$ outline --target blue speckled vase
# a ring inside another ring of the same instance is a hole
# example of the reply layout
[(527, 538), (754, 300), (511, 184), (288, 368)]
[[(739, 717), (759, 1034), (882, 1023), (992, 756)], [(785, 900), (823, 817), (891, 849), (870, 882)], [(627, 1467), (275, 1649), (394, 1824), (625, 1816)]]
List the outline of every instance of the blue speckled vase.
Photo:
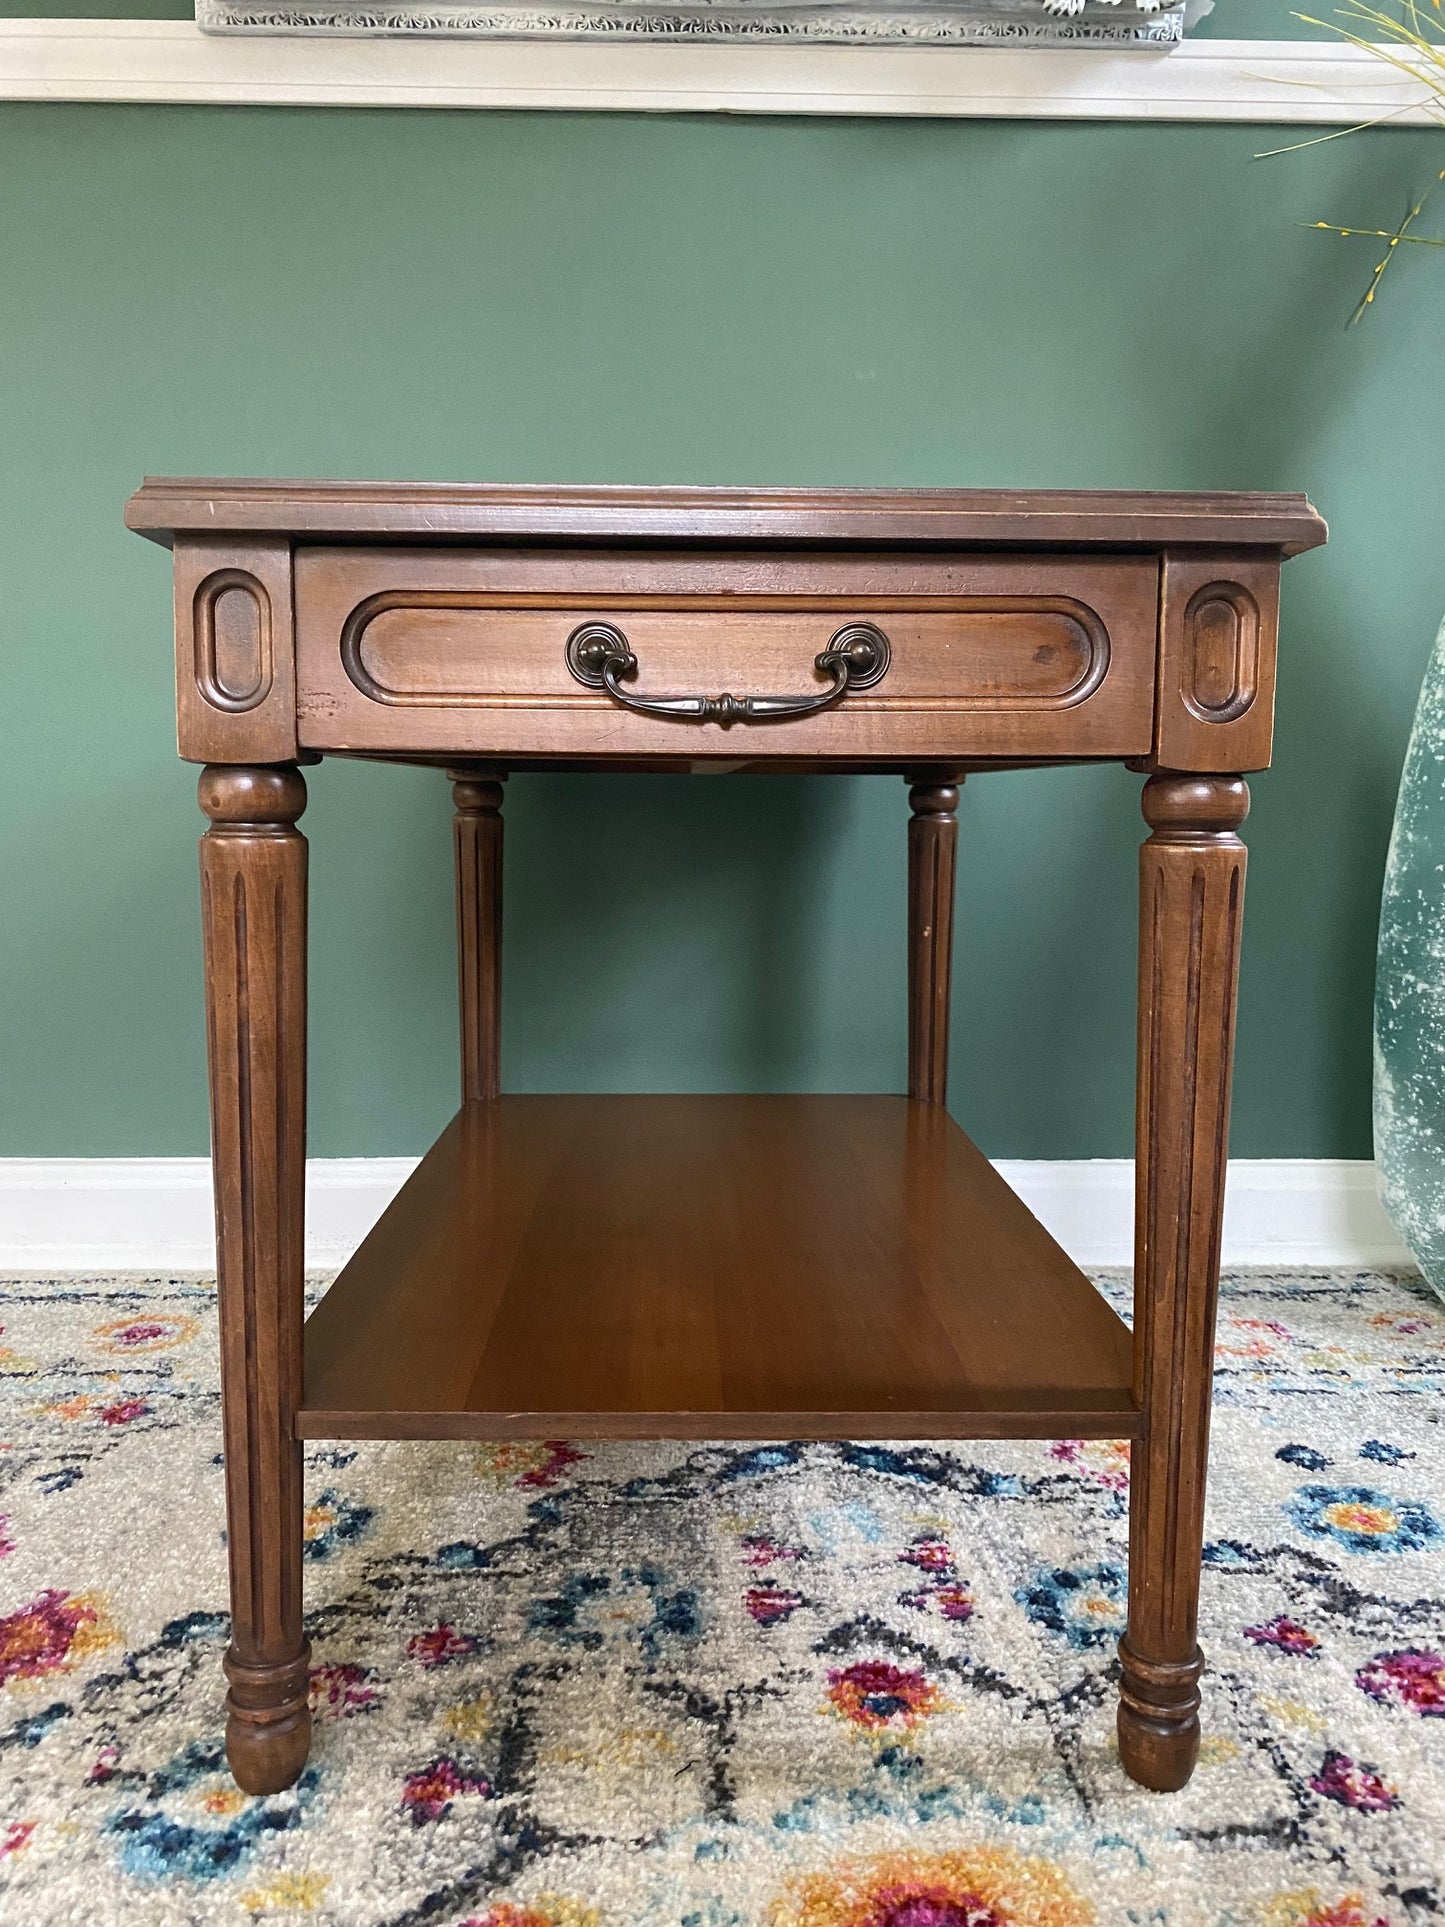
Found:
[(1442, 627), (1424, 679), (1404, 767), (1388, 858), (1380, 921), (1375, 1005), (1374, 1136), (1383, 1200), (1390, 1217), (1435, 1291), (1445, 1299), (1445, 631)]

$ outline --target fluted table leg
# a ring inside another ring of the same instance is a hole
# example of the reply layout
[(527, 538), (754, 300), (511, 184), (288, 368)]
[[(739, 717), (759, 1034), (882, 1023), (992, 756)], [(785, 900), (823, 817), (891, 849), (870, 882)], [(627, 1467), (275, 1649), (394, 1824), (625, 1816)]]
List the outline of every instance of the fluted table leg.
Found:
[(498, 780), (473, 776), (464, 770), (453, 770), (455, 884), (458, 944), (462, 1093), (465, 1102), (495, 1098), (500, 1092), (501, 967), (503, 844), (502, 783)]
[(911, 781), (908, 884), (909, 971), (909, 1095), (918, 1100), (943, 1105), (947, 1090), (957, 828), (956, 812), (961, 779), (923, 776)]
[(1236, 832), (1249, 808), (1248, 786), (1235, 776), (1154, 776), (1145, 787), (1142, 810), (1153, 831), (1141, 850), (1141, 895), (1135, 1307), (1135, 1389), (1145, 1415), (1131, 1475), (1129, 1626), (1120, 1646), (1122, 1677), (1118, 1730), (1122, 1761), (1132, 1778), (1160, 1792), (1184, 1786), (1194, 1770), (1200, 1742), (1197, 1618), (1237, 983), (1246, 853)]
[(200, 802), (212, 825), (200, 843), (219, 1292), (232, 1636), (225, 1662), (228, 1691), (227, 1752), (236, 1780), (248, 1793), (272, 1793), (296, 1781), (311, 1743), (306, 1679), (310, 1651), (302, 1631), (302, 1461), (293, 1421), (301, 1390), (306, 1064), (306, 842), (295, 826), (306, 802), (305, 782), (294, 767), (207, 767), (200, 778)]

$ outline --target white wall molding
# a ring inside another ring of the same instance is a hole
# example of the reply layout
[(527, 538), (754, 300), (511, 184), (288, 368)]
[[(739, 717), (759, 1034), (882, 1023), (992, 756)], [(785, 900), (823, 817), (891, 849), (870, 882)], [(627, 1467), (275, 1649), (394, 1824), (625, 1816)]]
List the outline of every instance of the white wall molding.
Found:
[(0, 20), (0, 99), (33, 101), (746, 113), (1348, 124), (1384, 118), (1425, 125), (1424, 90), (1364, 51), (1341, 42), (1192, 40), (1168, 52), (951, 47), (573, 43), (422, 38), (202, 34), (190, 21), (25, 18)]
[[(214, 1265), (210, 1160), (183, 1157), (126, 1159), (0, 1159), (0, 1271), (211, 1270)], [(417, 1164), (414, 1158), (313, 1159), (308, 1162), (306, 1263), (313, 1269), (339, 1266), (350, 1255)]]
[[(0, 1160), (0, 1270), (15, 1272), (208, 1270), (213, 1264), (209, 1162), (203, 1158)], [(1410, 1262), (1376, 1197), (1374, 1166), (1366, 1161), (1237, 1159), (1231, 1166), (1223, 1255), (1228, 1265), (1371, 1267), (1404, 1265)], [(1132, 1257), (1133, 1167), (1130, 1160), (1000, 1162), (1000, 1171), (1079, 1262), (1093, 1266), (1129, 1264)], [(351, 1253), (414, 1167), (415, 1159), (312, 1160), (308, 1167), (307, 1264), (317, 1270), (338, 1266)]]
[[(1318, 1159), (1234, 1160), (1230, 1162), (1223, 1244), (1223, 1262), (1230, 1266), (1327, 1267), (1399, 1267), (1413, 1262), (1379, 1203), (1374, 1162)], [(1051, 1232), (1080, 1264), (1096, 1266), (1129, 1265), (1133, 1257), (1134, 1168), (1132, 1159), (1078, 1161), (998, 1161), (998, 1169)]]

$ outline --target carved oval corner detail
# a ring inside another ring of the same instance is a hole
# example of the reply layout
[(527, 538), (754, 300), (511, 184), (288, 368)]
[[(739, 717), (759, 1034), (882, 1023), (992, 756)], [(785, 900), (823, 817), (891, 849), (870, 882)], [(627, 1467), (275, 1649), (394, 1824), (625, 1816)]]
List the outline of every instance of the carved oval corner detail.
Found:
[(1260, 649), (1260, 610), (1252, 594), (1239, 583), (1217, 582), (1198, 590), (1187, 606), (1183, 622), (1184, 647), (1181, 665), (1181, 695), (1186, 706), (1199, 721), (1216, 724), (1234, 721), (1248, 711), (1257, 697)]
[(232, 713), (244, 713), (261, 705), (271, 691), (273, 676), (273, 650), (271, 604), (265, 588), (255, 577), (239, 569), (225, 569), (208, 576), (196, 589), (193, 607), (193, 630), (196, 684), (203, 697), (213, 707)]

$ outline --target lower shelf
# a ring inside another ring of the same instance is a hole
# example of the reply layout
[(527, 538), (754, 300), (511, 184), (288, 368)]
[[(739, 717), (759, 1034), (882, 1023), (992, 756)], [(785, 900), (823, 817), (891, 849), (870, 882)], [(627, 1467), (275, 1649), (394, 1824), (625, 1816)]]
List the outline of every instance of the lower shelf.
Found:
[(944, 1111), (897, 1097), (509, 1096), (459, 1112), (313, 1313), (306, 1327), (301, 1437), (916, 1438), (1130, 1436), (1138, 1432), (1128, 1329)]

